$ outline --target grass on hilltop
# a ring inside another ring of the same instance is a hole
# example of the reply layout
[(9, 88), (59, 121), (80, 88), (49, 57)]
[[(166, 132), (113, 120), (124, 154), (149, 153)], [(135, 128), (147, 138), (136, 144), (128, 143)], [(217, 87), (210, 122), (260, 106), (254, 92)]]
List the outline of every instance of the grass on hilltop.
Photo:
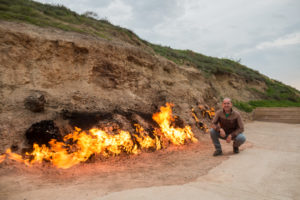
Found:
[(238, 101), (237, 100), (233, 101), (234, 106), (238, 108), (240, 110), (242, 110), (246, 112), (252, 112), (253, 110), (254, 109), (258, 107), (300, 107), (300, 98), (298, 101), (280, 100), (259, 100), (246, 102)]
[(65, 7), (62, 5), (56, 5), (44, 4), (37, 2), (29, 0), (1, 0), (0, 5), (0, 19), (4, 20), (24, 22), (43, 27), (53, 27), (67, 31), (72, 31), (89, 34), (95, 36), (110, 40), (115, 37), (118, 37), (128, 42), (134, 43), (138, 40), (136, 35), (129, 30), (121, 27), (112, 25), (108, 20), (104, 19), (96, 19), (92, 17), (89, 17), (83, 14), (78, 14)]
[(209, 75), (214, 74), (235, 74), (243, 77), (249, 80), (258, 80), (263, 81), (264, 77), (259, 72), (246, 67), (237, 62), (224, 58), (222, 59), (208, 56), (188, 50), (178, 50), (158, 45), (150, 44), (150, 45), (154, 50), (157, 53), (173, 61), (178, 64), (190, 64), (195, 66)]

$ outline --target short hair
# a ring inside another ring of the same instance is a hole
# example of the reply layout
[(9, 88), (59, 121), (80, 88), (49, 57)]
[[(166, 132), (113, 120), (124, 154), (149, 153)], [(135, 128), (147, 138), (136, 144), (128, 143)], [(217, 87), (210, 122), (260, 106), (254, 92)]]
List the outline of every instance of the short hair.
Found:
[(229, 100), (230, 102), (231, 103), (232, 103), (231, 99), (227, 97), (225, 97), (222, 102), (226, 101), (224, 100)]

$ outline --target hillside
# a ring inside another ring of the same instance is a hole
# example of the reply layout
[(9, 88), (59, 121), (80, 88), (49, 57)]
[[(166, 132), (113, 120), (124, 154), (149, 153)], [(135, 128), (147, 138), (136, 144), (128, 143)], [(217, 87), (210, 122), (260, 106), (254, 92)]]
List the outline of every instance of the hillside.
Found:
[[(56, 6), (25, 0), (2, 0), (0, 6), (0, 19), (10, 21), (24, 22), (42, 27), (52, 27), (67, 31), (71, 31), (86, 34), (112, 42), (127, 43), (134, 46), (138, 46), (146, 49), (148, 53), (160, 55), (172, 61), (181, 66), (193, 66), (203, 72), (206, 78), (213, 78), (213, 75), (218, 76), (235, 76), (239, 79), (243, 79), (247, 81), (261, 81), (265, 86), (264, 90), (260, 91), (255, 88), (248, 87), (251, 93), (255, 93), (257, 97), (255, 100), (265, 100), (256, 102), (251, 101), (246, 103), (248, 107), (265, 106), (299, 106), (299, 92), (293, 88), (277, 81), (268, 78), (258, 72), (229, 59), (221, 59), (207, 56), (188, 50), (177, 50), (162, 46), (153, 44), (141, 39), (131, 31), (127, 29), (112, 25), (107, 20), (103, 19), (98, 20), (91, 17), (92, 13), (80, 15), (63, 6)], [(241, 99), (237, 98), (236, 100), (241, 100), (246, 101), (250, 99)], [(237, 102), (242, 104), (245, 102)], [(239, 108), (245, 109), (243, 106)], [(235, 85), (239, 85), (237, 82)]]
[[(168, 102), (174, 103), (174, 112), (178, 117), (179, 123), (191, 125), (198, 138), (202, 130), (197, 128), (195, 120), (191, 117), (191, 109), (201, 105), (216, 107), (222, 98), (228, 96), (232, 98), (239, 109), (250, 111), (253, 107), (263, 105), (300, 106), (300, 92), (284, 84), (269, 78), (232, 60), (210, 57), (187, 50), (176, 50), (147, 42), (141, 39), (130, 30), (113, 25), (105, 20), (97, 20), (88, 16), (80, 15), (62, 6), (54, 6), (26, 0), (1, 0), (0, 5), (0, 99), (0, 137), (1, 141), (0, 152), (12, 145), (19, 151), (26, 146), (24, 134), (31, 125), (42, 120), (54, 120), (61, 132), (67, 133), (75, 126), (85, 129), (91, 128), (95, 125), (104, 126), (113, 122), (122, 128), (131, 132), (134, 128), (133, 123), (138, 123), (150, 130), (153, 122), (151, 118), (152, 114), (158, 111), (159, 107)], [(32, 100), (41, 102), (41, 109), (34, 107)]]

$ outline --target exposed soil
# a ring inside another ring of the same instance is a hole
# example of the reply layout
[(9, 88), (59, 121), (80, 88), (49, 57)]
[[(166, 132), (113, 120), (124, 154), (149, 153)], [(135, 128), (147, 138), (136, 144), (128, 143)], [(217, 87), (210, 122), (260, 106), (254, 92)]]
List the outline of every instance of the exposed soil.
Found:
[[(244, 98), (250, 99), (256, 96), (245, 88), (253, 87), (263, 91), (264, 85), (259, 82), (248, 82), (232, 76), (218, 77), (213, 76), (209, 79), (199, 70), (192, 66), (180, 66), (155, 54), (152, 49), (134, 45), (119, 41), (111, 41), (71, 32), (67, 32), (51, 28), (42, 28), (26, 24), (0, 21), (0, 141), (0, 153), (14, 145), (19, 153), (22, 149), (27, 147), (24, 135), (26, 131), (31, 125), (44, 120), (53, 120), (62, 129), (68, 129), (77, 126), (84, 128), (92, 126), (91, 122), (97, 123), (95, 119), (76, 124), (72, 117), (66, 118), (67, 113), (85, 113), (87, 117), (96, 113), (115, 113), (121, 125), (130, 128), (131, 124), (127, 123), (125, 113), (138, 113), (137, 120), (150, 116), (168, 101), (174, 103), (174, 114), (180, 117), (185, 124), (195, 127), (195, 122), (191, 114), (191, 109), (196, 108), (198, 104), (216, 107), (221, 97), (230, 96), (236, 99)], [(195, 134), (199, 137), (202, 133), (199, 129), (194, 129)], [(143, 123), (141, 119), (138, 123)]]

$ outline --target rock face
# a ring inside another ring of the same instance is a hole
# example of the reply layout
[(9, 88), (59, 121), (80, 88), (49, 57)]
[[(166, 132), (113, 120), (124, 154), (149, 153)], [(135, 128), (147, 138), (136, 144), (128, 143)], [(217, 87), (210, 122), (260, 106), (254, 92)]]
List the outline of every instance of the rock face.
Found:
[[(208, 79), (196, 68), (189, 66), (180, 66), (155, 54), (152, 50), (147, 47), (132, 45), (118, 41), (110, 41), (70, 32), (65, 32), (54, 29), (44, 29), (29, 25), (6, 22), (1, 21), (0, 26), (0, 118), (0, 152), (7, 148), (13, 143), (23, 143), (25, 131), (33, 124), (43, 120), (53, 120), (62, 126), (70, 125), (70, 119), (63, 117), (64, 111), (73, 112), (96, 113), (131, 113), (132, 117), (136, 113), (143, 113), (150, 116), (167, 102), (175, 103), (174, 114), (179, 116), (186, 124), (195, 125), (195, 122), (191, 115), (191, 109), (199, 103), (215, 106), (221, 97), (230, 96), (237, 99), (252, 99), (256, 97), (250, 91), (246, 90), (246, 86), (262, 89), (264, 84), (255, 82), (247, 82), (236, 77), (221, 77), (213, 76)], [(32, 95), (32, 91), (39, 91), (39, 94)], [(240, 84), (233, 84), (236, 80)], [(121, 121), (125, 117), (119, 117)]]

